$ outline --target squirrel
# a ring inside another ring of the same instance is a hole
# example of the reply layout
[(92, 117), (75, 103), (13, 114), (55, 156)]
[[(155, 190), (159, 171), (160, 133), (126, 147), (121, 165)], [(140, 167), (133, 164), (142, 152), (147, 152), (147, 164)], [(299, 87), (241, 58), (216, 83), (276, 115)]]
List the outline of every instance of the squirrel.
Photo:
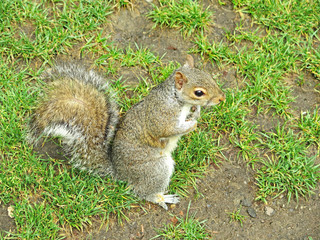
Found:
[(173, 72), (166, 80), (150, 91), (149, 95), (133, 106), (120, 119), (118, 106), (114, 98), (114, 91), (109, 83), (100, 75), (77, 64), (68, 63), (57, 65), (46, 75), (50, 82), (45, 90), (45, 94), (30, 119), (27, 139), (30, 144), (37, 145), (42, 136), (60, 137), (65, 151), (70, 157), (70, 161), (75, 167), (104, 176), (109, 175), (119, 180), (128, 182), (133, 188), (134, 193), (140, 198), (157, 204), (167, 210), (167, 203), (174, 204), (179, 202), (179, 198), (176, 194), (170, 195), (165, 194), (174, 170), (175, 163), (171, 155), (175, 148), (180, 137), (194, 130), (197, 125), (197, 120), (200, 116), (200, 107), (216, 105), (225, 100), (225, 95), (209, 74), (194, 67), (194, 59), (188, 54), (186, 62), (183, 66)]

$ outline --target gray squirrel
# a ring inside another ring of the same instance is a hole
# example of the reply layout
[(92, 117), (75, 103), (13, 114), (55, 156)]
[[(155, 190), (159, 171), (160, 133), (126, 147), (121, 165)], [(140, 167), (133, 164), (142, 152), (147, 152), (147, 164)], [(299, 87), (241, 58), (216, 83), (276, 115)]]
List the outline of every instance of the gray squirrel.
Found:
[(75, 167), (96, 173), (102, 176), (109, 175), (118, 180), (127, 181), (133, 188), (135, 194), (142, 199), (158, 204), (167, 210), (167, 203), (179, 203), (178, 195), (165, 195), (173, 172), (175, 163), (171, 155), (175, 148), (180, 137), (194, 130), (197, 125), (197, 120), (200, 116), (200, 106), (212, 106), (218, 104), (226, 98), (224, 94), (209, 74), (194, 67), (194, 59), (188, 54), (186, 63), (181, 67), (173, 72), (165, 81), (150, 91), (149, 95), (128, 110), (123, 117), (119, 120), (118, 106), (114, 99), (112, 86), (101, 76), (92, 70), (89, 71), (77, 64), (64, 64), (58, 65), (46, 75), (50, 82), (45, 91), (45, 95), (35, 110), (30, 121), (27, 139), (30, 144), (37, 145), (42, 136), (61, 137), (63, 149), (70, 157), (70, 161)]

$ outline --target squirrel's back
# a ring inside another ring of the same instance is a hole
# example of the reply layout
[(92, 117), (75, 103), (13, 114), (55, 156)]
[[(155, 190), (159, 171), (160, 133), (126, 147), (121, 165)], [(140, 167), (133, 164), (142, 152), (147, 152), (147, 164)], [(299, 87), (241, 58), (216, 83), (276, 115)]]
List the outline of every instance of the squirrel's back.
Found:
[(79, 65), (75, 64), (59, 64), (45, 76), (50, 82), (45, 90), (45, 95), (35, 110), (30, 122), (28, 137), (28, 141), (36, 146), (42, 136), (61, 137), (63, 148), (70, 157), (71, 163), (78, 168), (84, 169), (95, 172), (101, 175), (112, 174), (113, 170), (111, 165), (110, 154), (110, 144), (114, 137), (114, 134), (118, 120), (118, 111), (117, 106), (110, 96), (113, 94), (108, 82), (101, 76), (92, 70), (90, 71)]

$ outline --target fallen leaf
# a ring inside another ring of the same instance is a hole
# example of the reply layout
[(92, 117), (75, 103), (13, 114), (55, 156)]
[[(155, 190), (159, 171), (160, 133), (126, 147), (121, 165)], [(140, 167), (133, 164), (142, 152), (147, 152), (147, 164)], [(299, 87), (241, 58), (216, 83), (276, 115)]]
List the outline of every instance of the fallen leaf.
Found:
[(171, 219), (170, 217), (170, 220), (175, 226), (178, 222), (178, 220), (174, 215)]

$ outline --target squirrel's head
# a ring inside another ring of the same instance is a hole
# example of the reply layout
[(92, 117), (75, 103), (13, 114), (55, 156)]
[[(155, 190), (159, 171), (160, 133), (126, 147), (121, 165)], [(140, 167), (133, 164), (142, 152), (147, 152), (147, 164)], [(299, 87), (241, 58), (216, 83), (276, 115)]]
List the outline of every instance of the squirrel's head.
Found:
[(178, 95), (186, 102), (192, 105), (209, 106), (216, 105), (225, 100), (225, 96), (217, 84), (208, 73), (205, 72), (198, 69), (194, 68), (194, 61), (192, 56), (188, 55), (187, 60), (183, 67), (177, 70), (174, 75), (175, 85)]

